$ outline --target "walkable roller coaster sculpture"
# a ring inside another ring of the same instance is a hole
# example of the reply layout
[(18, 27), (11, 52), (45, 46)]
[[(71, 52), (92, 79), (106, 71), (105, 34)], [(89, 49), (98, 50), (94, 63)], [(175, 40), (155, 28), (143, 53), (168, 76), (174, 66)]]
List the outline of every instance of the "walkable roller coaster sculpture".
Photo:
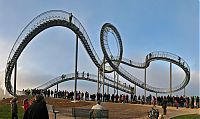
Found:
[[(109, 23), (106, 23), (102, 26), (100, 34), (100, 41), (105, 60), (101, 60), (96, 52), (86, 31), (78, 19), (70, 13), (60, 10), (52, 10), (43, 13), (34, 18), (22, 31), (15, 42), (9, 55), (7, 62), (5, 73), (5, 86), (8, 92), (12, 95), (14, 95), (13, 87), (11, 83), (11, 76), (16, 63), (20, 55), (31, 40), (42, 31), (54, 26), (61, 26), (66, 27), (72, 30), (76, 34), (77, 34), (89, 56), (98, 69), (103, 70), (102, 65), (104, 61), (110, 65), (105, 67), (105, 73), (110, 73), (115, 71), (121, 76), (125, 79), (134, 84), (148, 91), (158, 93), (167, 93), (174, 92), (178, 91), (182, 89), (189, 83), (190, 77), (190, 69), (188, 64), (180, 57), (174, 54), (167, 52), (158, 51), (149, 53), (146, 57), (144, 63), (137, 63), (131, 60), (122, 57), (123, 55), (123, 47), (121, 38), (119, 33), (115, 26)], [(146, 84), (142, 81), (135, 77), (130, 73), (120, 66), (120, 62), (131, 67), (139, 68), (144, 69), (146, 68), (151, 64), (149, 63), (156, 60), (161, 60), (169, 62), (175, 64), (181, 68), (182, 68), (186, 75), (182, 83), (170, 89), (168, 88), (159, 88)], [(119, 48), (118, 56), (113, 56), (109, 48), (108, 43), (108, 33), (112, 33), (117, 41)]]

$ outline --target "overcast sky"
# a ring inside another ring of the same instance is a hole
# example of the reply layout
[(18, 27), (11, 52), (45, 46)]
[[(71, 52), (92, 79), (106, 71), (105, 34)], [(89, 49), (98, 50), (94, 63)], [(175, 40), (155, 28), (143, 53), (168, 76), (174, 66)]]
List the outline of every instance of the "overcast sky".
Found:
[[(42, 13), (49, 10), (62, 10), (73, 13), (73, 15), (77, 17), (86, 30), (96, 51), (102, 59), (103, 54), (100, 47), (100, 30), (103, 24), (107, 22), (111, 23), (116, 26), (122, 38), (124, 52), (123, 57), (130, 59), (137, 62), (143, 62), (147, 54), (154, 51), (167, 51), (178, 55), (184, 59), (189, 65), (191, 69), (191, 79), (186, 89), (186, 95), (199, 95), (199, 84), (200, 86), (199, 77), (199, 44), (199, 4), (198, 0), (126, 0), (122, 1), (118, 0), (75, 0), (56, 0), (22, 0), (18, 1), (6, 0), (0, 0), (0, 80), (4, 80), (4, 72), (8, 56), (12, 46), (22, 30), (33, 18)], [(44, 31), (38, 35), (30, 42), (21, 55), (18, 61), (18, 70), (17, 89), (34, 88), (64, 73), (66, 74), (74, 72), (75, 54), (75, 34), (69, 29), (62, 27), (53, 27)], [(150, 66), (147, 70), (147, 83), (153, 86), (160, 87), (169, 87), (169, 63), (162, 61), (151, 62)], [(79, 43), (79, 53), (78, 68), (79, 72), (88, 72), (92, 74), (97, 74), (97, 69), (80, 42)], [(182, 82), (185, 76), (183, 70), (173, 64), (173, 85), (176, 86)], [(84, 81), (78, 81), (78, 89), (83, 91), (88, 90), (92, 93), (95, 93), (97, 84)], [(122, 65), (133, 75), (144, 81), (144, 70), (132, 68)], [(74, 81), (71, 81), (60, 84), (61, 90), (65, 89), (70, 91), (74, 89)], [(117, 54), (117, 46), (111, 34), (109, 42), (113, 54)], [(143, 94), (143, 90), (137, 87), (137, 94)], [(183, 91), (180, 91), (175, 94), (183, 95)], [(120, 80), (128, 83), (125, 79), (120, 78)]]

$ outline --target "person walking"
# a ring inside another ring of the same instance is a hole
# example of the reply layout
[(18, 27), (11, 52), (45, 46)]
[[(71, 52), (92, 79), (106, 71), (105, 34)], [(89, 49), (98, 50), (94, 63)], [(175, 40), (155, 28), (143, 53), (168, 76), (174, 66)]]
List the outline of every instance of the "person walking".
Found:
[(24, 119), (49, 119), (48, 111), (46, 105), (46, 103), (43, 96), (41, 95), (36, 95), (35, 98), (35, 100), (25, 112), (23, 118)]
[(162, 102), (163, 113), (165, 116), (167, 112), (166, 108), (167, 110), (167, 101), (166, 96), (165, 96)]
[(11, 101), (11, 107), (12, 119), (18, 119), (18, 111), (17, 102), (17, 98), (15, 96)]
[(153, 107), (157, 106), (156, 105), (156, 98), (157, 97), (153, 96)]
[(196, 99), (196, 108), (199, 108), (199, 96), (197, 96)]
[(175, 100), (176, 109), (178, 109), (179, 105), (179, 97), (177, 96), (176, 95)]
[(70, 13), (69, 17), (69, 21), (71, 24), (72, 20), (72, 16), (73, 17), (72, 13)]
[(194, 108), (194, 96), (191, 96), (191, 108)]

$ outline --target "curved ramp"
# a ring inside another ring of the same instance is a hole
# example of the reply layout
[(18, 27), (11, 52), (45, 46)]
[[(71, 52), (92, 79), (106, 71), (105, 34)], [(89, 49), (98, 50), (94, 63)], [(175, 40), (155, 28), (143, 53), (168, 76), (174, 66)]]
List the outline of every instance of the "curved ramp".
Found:
[[(103, 70), (101, 66), (102, 62), (95, 51), (90, 39), (86, 31), (78, 19), (67, 12), (59, 10), (52, 10), (43, 13), (34, 18), (22, 31), (13, 46), (8, 58), (5, 72), (5, 86), (8, 92), (12, 95), (14, 95), (11, 83), (11, 77), (14, 66), (18, 59), (20, 55), (31, 40), (37, 35), (44, 30), (51, 27), (56, 26), (61, 26), (66, 27), (72, 30), (76, 34), (77, 34), (89, 56), (95, 65), (101, 70)], [(145, 63), (134, 63), (133, 61), (122, 58), (123, 49), (122, 45), (122, 41), (118, 31), (112, 24), (107, 23), (102, 26), (100, 37), (101, 47), (107, 62), (109, 63), (111, 67), (106, 67), (106, 72), (110, 72), (114, 71), (114, 70), (124, 78), (142, 88), (144, 88), (144, 82), (135, 77), (127, 71), (122, 67), (121, 68), (120, 63), (123, 63), (133, 67), (140, 68), (147, 68), (151, 61), (160, 60), (171, 62), (177, 65), (183, 69), (186, 75), (184, 81), (180, 84), (172, 88), (172, 92), (178, 91), (184, 88), (188, 83), (190, 79), (190, 70), (189, 66), (183, 59), (176, 55), (170, 53), (164, 52), (157, 52), (149, 53), (146, 57)], [(110, 32), (113, 34), (118, 41), (120, 48), (119, 56), (115, 57), (109, 52), (109, 48), (107, 42), (108, 40), (106, 35)], [(147, 85), (145, 89), (152, 92), (163, 93), (169, 93), (170, 90), (166, 88), (158, 88), (148, 85)]]

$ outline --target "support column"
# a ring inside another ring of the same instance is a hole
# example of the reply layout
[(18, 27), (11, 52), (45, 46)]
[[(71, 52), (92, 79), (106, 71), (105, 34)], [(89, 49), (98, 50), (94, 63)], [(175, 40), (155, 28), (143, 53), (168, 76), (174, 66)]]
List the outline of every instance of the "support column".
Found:
[(101, 91), (102, 86), (103, 82), (102, 77), (102, 72), (103, 71), (99, 70), (99, 82), (100, 80), (99, 85), (99, 94)]
[(136, 96), (136, 85), (135, 83), (134, 89), (134, 93)]
[(103, 102), (105, 100), (104, 97), (104, 89), (105, 76), (105, 56), (103, 59), (103, 77), (102, 75), (103, 81), (103, 89), (102, 94), (103, 92), (102, 97), (103, 95)]
[(16, 86), (17, 74), (17, 60), (15, 64), (14, 77), (14, 96), (16, 97), (17, 96), (16, 91)]
[(77, 72), (78, 74), (77, 69), (78, 55), (78, 36), (76, 33), (76, 48), (75, 61), (75, 78), (74, 76), (75, 80), (74, 78), (75, 82), (75, 85), (74, 88), (75, 86), (74, 91), (74, 103), (76, 101), (77, 93)]
[(99, 78), (100, 72), (98, 67), (98, 74), (97, 87), (97, 93), (99, 93), (99, 80), (100, 76)]
[(172, 96), (172, 63), (170, 61), (170, 96)]
[(57, 85), (57, 94), (58, 92), (58, 88), (59, 90), (58, 86), (58, 82)]
[(145, 67), (145, 71), (144, 82), (144, 91), (145, 101), (146, 103), (146, 69)]
[(119, 78), (119, 74), (117, 72), (117, 96), (118, 94), (118, 88)]
[(157, 91), (156, 93), (156, 100), (157, 98)]
[(186, 96), (185, 93), (186, 93), (185, 90), (186, 87), (184, 87), (184, 98)]
[(115, 70), (114, 72), (114, 94), (115, 96), (115, 91), (116, 87), (115, 86), (116, 82), (115, 78), (116, 80)]
[(107, 94), (109, 94), (109, 86), (107, 86)]

